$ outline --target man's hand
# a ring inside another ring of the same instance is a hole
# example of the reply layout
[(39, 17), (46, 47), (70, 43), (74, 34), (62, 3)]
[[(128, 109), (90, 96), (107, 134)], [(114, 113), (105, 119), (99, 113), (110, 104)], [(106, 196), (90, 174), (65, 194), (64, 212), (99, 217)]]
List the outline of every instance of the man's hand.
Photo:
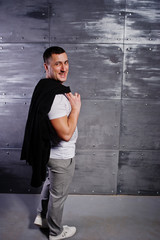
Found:
[(66, 95), (71, 105), (72, 110), (76, 110), (79, 114), (81, 106), (81, 101), (80, 94), (76, 93), (75, 94), (74, 96), (71, 92), (69, 93), (66, 94)]

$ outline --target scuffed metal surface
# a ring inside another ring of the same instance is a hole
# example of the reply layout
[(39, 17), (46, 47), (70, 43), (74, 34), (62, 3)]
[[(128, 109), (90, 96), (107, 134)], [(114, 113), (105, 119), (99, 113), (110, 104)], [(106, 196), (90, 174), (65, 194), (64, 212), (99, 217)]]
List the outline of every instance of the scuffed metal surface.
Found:
[(160, 19), (160, 5), (159, 0), (141, 0), (137, 1), (133, 0), (127, 0), (126, 2), (126, 6), (125, 33), (125, 37), (126, 45), (128, 42), (130, 43), (151, 44), (149, 43), (158, 44), (160, 43), (160, 23), (159, 25)]
[(24, 1), (18, 0), (14, 1), (10, 0), (4, 1), (6, 0), (1, 0), (0, 9), (0, 21), (1, 25), (0, 34), (0, 42), (47, 42), (49, 39), (48, 27), (49, 25), (49, 7), (47, 4), (47, 0), (22, 0)]
[(24, 161), (17, 161), (17, 159), (20, 159), (20, 149), (13, 148), (15, 149), (0, 149), (0, 186), (1, 192), (6, 193), (40, 193), (39, 189), (31, 188), (30, 184), (31, 174), (32, 173), (31, 166), (27, 165)]
[(79, 45), (77, 44), (75, 45), (63, 45), (67, 52), (69, 56), (70, 62), (70, 71), (68, 80), (67, 84), (71, 85), (72, 92), (77, 91), (81, 94), (83, 99), (121, 99), (121, 86), (122, 74), (123, 54), (122, 45), (108, 45), (106, 44), (102, 45), (98, 44), (94, 45), (84, 44)]
[(106, 43), (110, 42), (123, 43), (124, 17), (125, 0), (117, 1), (118, 0), (111, 1), (87, 0), (84, 5), (80, 0), (76, 1), (68, 0), (67, 3), (62, 0), (58, 1), (54, 2), (51, 1), (52, 6), (51, 29), (51, 41), (57, 41), (60, 43), (68, 42), (66, 43)]
[(116, 194), (117, 177), (118, 159), (118, 151), (107, 151), (103, 150), (99, 151), (95, 150), (89, 151), (77, 151), (76, 158), (76, 169), (73, 181), (70, 192), (73, 193), (77, 194), (81, 194), (82, 192), (85, 194)]
[(124, 65), (125, 71), (123, 83), (123, 98), (146, 99), (160, 99), (160, 70), (159, 66), (160, 58), (160, 45), (126, 45), (125, 48), (125, 67)]
[(42, 56), (43, 52), (47, 45), (39, 44), (2, 44), (0, 50), (0, 63), (1, 61), (0, 68), (0, 98), (30, 98), (32, 94), (33, 89), (36, 84), (41, 78), (45, 76), (44, 72)]
[(21, 148), (24, 134), (24, 130), (28, 112), (30, 101), (25, 99), (3, 99), (5, 100), (0, 100), (0, 136), (1, 134), (0, 141), (0, 148)]
[(142, 151), (121, 151), (120, 154), (118, 169), (119, 169), (118, 174), (118, 194), (126, 194), (155, 195), (159, 195), (160, 191), (160, 183), (159, 179), (160, 173), (160, 160), (159, 162), (160, 151), (146, 151), (140, 150)]
[(87, 100), (83, 100), (82, 103), (81, 115), (80, 115), (78, 127), (79, 127), (79, 136), (77, 145), (78, 149), (82, 149), (84, 150), (89, 149), (105, 149), (103, 150), (110, 149), (117, 149), (119, 145), (119, 132), (120, 110), (120, 102), (115, 101), (103, 100), (95, 101)]
[(160, 150), (160, 120), (159, 122), (160, 114), (160, 102), (158, 101), (148, 101), (139, 101), (137, 100), (133, 101), (127, 100), (123, 100), (122, 113), (121, 125), (120, 136), (120, 148), (126, 150), (134, 150), (132, 149), (139, 150), (143, 149), (150, 150)]

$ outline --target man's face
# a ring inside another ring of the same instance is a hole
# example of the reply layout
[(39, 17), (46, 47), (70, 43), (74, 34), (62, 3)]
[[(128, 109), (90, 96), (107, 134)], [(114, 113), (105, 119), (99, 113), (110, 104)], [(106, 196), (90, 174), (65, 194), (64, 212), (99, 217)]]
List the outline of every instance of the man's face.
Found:
[(45, 62), (44, 66), (46, 71), (46, 77), (48, 78), (52, 78), (56, 80), (58, 80), (62, 83), (66, 81), (69, 69), (69, 64), (67, 55), (65, 52), (61, 54), (52, 54), (51, 58), (49, 59), (47, 65)]

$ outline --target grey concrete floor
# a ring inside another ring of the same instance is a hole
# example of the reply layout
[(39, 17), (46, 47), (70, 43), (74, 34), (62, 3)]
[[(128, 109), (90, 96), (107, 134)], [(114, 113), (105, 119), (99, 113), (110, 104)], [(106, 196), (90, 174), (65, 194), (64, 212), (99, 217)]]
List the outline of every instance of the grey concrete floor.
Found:
[[(77, 227), (77, 234), (69, 239), (78, 240), (133, 240), (160, 240), (160, 197), (134, 196), (99, 196), (70, 195), (67, 200), (65, 206), (63, 220), (63, 224), (74, 225)], [(34, 219), (36, 215), (36, 208), (38, 203), (39, 195), (37, 194), (0, 194), (0, 240), (44, 240), (48, 238), (48, 231), (42, 231), (33, 224)]]

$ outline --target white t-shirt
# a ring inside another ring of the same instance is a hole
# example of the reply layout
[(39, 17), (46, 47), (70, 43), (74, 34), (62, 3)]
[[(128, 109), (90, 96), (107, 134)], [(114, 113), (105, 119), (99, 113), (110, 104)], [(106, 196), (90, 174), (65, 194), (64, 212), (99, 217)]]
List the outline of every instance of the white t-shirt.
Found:
[[(51, 149), (50, 154), (50, 158), (57, 159), (66, 159), (73, 158), (75, 155), (75, 146), (78, 135), (78, 131), (76, 126), (76, 129), (71, 138), (68, 142), (62, 140), (59, 145), (58, 147), (52, 148)], [(71, 111), (71, 106), (69, 101), (66, 96), (62, 94), (57, 94), (59, 95), (56, 95), (53, 102), (49, 113), (48, 114), (49, 120), (54, 119), (66, 116), (67, 115), (68, 117)]]

